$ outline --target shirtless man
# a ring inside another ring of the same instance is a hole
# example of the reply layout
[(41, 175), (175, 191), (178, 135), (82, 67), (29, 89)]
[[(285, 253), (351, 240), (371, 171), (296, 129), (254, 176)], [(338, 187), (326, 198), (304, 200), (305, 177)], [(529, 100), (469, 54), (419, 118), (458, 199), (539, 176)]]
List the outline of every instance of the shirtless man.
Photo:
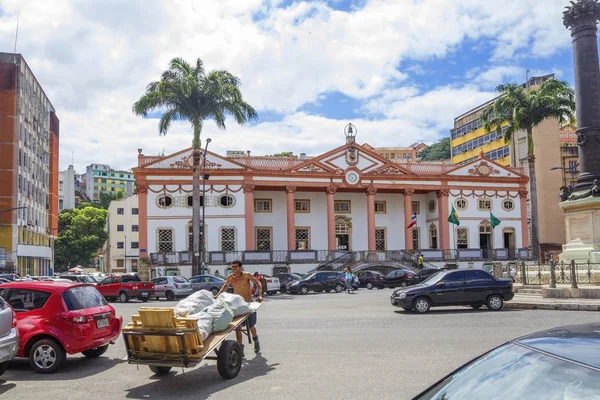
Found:
[[(257, 286), (259, 295), (257, 301), (262, 303), (262, 287), (261, 282), (256, 279), (249, 273), (243, 271), (241, 261), (233, 261), (231, 266), (232, 270), (232, 274), (227, 277), (225, 282), (216, 297), (218, 297), (222, 292), (226, 291), (229, 286), (232, 285), (235, 293), (243, 297), (247, 302), (251, 302), (251, 291), (250, 282)], [(255, 311), (246, 321), (254, 342), (254, 349), (255, 353), (260, 353), (260, 347), (255, 326), (256, 324), (257, 316)], [(242, 349), (242, 355), (244, 346), (243, 344), (241, 327), (236, 330), (236, 338)]]

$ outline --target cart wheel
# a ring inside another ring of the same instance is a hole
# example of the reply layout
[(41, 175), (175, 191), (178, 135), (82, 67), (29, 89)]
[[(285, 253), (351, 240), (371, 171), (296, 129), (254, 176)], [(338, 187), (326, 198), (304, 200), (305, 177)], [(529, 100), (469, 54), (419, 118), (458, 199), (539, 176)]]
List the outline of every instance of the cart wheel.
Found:
[(221, 344), (218, 354), (217, 366), (219, 374), (225, 379), (231, 379), (236, 377), (241, 369), (242, 361), (242, 353), (241, 348), (237, 342), (233, 340), (226, 340)]
[(152, 372), (157, 375), (163, 375), (169, 373), (172, 367), (162, 366), (157, 366), (151, 365), (149, 367)]

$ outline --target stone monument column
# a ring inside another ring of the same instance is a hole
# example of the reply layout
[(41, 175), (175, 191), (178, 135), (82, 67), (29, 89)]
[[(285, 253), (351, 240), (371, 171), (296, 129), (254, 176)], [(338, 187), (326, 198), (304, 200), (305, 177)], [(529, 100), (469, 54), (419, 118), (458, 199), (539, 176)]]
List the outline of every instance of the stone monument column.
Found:
[(600, 5), (597, 0), (579, 0), (571, 2), (563, 13), (563, 21), (566, 28), (571, 30), (571, 34), (573, 41), (573, 51), (576, 103), (577, 133), (577, 143), (579, 147), (579, 153), (580, 173), (575, 191), (589, 190), (595, 179), (600, 179), (600, 69), (598, 56), (597, 33), (596, 23), (600, 18)]

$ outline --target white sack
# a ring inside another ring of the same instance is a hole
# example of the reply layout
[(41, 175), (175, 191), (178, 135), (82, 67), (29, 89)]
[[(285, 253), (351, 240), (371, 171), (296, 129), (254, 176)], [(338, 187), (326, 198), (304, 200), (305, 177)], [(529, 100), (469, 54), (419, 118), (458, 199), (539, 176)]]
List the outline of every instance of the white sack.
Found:
[(228, 326), (233, 320), (233, 312), (231, 308), (224, 301), (218, 301), (205, 309), (204, 311), (211, 315), (213, 319), (213, 323), (212, 327), (214, 332), (220, 332), (226, 330)]
[(174, 308), (176, 314), (180, 316), (186, 316), (190, 314), (194, 314), (198, 313), (205, 308), (211, 305), (215, 302), (212, 292), (205, 290), (200, 290), (181, 300)]
[(197, 320), (197, 325), (203, 340), (205, 340), (212, 333), (213, 319), (211, 315), (205, 311), (201, 311), (201, 312), (189, 315), (188, 318), (193, 318)]
[(229, 305), (233, 312), (234, 317), (247, 314), (252, 312), (248, 304), (241, 295), (226, 293), (222, 293), (217, 300), (226, 302)]

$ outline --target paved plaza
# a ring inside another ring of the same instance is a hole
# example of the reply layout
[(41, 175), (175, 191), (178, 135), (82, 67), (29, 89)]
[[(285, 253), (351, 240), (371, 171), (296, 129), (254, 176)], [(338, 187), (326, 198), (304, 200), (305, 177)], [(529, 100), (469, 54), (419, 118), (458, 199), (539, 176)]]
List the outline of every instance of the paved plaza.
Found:
[[(477, 355), (516, 336), (560, 325), (600, 321), (600, 315), (596, 313), (572, 311), (512, 310), (493, 312), (456, 307), (436, 308), (426, 315), (403, 312), (389, 305), (389, 289), (369, 291), (362, 289), (355, 294), (314, 294), (303, 296), (279, 295), (268, 297), (260, 311), (257, 325), (263, 353), (258, 357), (246, 348), (247, 358), (237, 379), (226, 381), (219, 376), (214, 362), (208, 362), (194, 369), (174, 371), (163, 377), (153, 376), (147, 367), (139, 367), (125, 363), (125, 351), (122, 337), (102, 358), (93, 360), (80, 356), (69, 356), (63, 369), (52, 375), (40, 375), (31, 371), (26, 360), (15, 360), (0, 380), (0, 396), (12, 399), (36, 399), (43, 393), (45, 399), (170, 399), (371, 399), (409, 399), (440, 377)], [(143, 303), (113, 303), (118, 312), (127, 321)], [(150, 302), (148, 306), (173, 306), (175, 302)]]

